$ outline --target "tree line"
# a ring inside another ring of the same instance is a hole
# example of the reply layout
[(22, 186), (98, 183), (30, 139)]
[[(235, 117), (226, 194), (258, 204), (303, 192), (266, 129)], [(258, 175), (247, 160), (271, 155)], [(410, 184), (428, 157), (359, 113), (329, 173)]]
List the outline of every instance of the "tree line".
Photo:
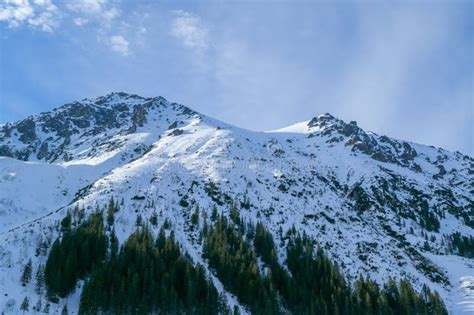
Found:
[(147, 314), (151, 313), (168, 314), (218, 314), (218, 293), (212, 282), (207, 278), (204, 268), (199, 265), (194, 265), (192, 261), (181, 252), (179, 245), (175, 240), (172, 231), (170, 236), (166, 237), (164, 229), (160, 231), (158, 237), (154, 239), (149, 229), (145, 226), (137, 229), (128, 239), (117, 254), (113, 254), (107, 260), (94, 270), (84, 286), (80, 301), (80, 314), (110, 313), (115, 314)]
[[(279, 261), (273, 237), (259, 221), (256, 226), (241, 219), (236, 220), (235, 209), (231, 210), (231, 221), (222, 215), (217, 218), (212, 226), (207, 229), (204, 245), (204, 255), (208, 260), (210, 266), (227, 289), (236, 295), (241, 303), (247, 306), (253, 314), (278, 314), (284, 311), (294, 314), (388, 314), (415, 315), (430, 314), (443, 315), (448, 313), (438, 292), (432, 292), (425, 284), (420, 292), (416, 291), (408, 280), (403, 279), (398, 282), (391, 278), (381, 287), (374, 281), (361, 275), (352, 286), (348, 284), (339, 269), (326, 255), (314, 240), (291, 229), (287, 235), (285, 268)], [(259, 267), (258, 258), (263, 264)]]
[[(426, 285), (418, 293), (407, 279), (398, 281), (391, 279), (381, 287), (374, 281), (361, 275), (351, 286), (340, 271), (314, 240), (292, 228), (287, 232), (283, 242), (286, 256), (279, 256), (273, 236), (260, 221), (255, 225), (242, 219), (236, 206), (231, 206), (228, 217), (217, 213), (215, 206), (211, 212), (211, 224), (202, 219), (203, 256), (214, 274), (222, 283), (227, 291), (235, 295), (241, 305), (245, 306), (252, 314), (403, 314), (448, 314), (438, 292), (432, 292)], [(91, 214), (87, 220), (74, 222), (69, 214), (61, 222), (61, 236), (53, 243), (44, 270), (44, 281), (49, 299), (57, 302), (57, 297), (65, 297), (73, 291), (79, 279), (85, 279), (80, 301), (79, 314), (147, 314), (151, 313), (170, 314), (204, 314), (231, 313), (224, 299), (218, 292), (204, 267), (193, 263), (192, 259), (183, 252), (168, 225), (163, 224), (156, 238), (142, 217), (137, 222), (137, 227), (121, 247), (114, 232), (114, 214), (119, 206), (111, 201), (105, 209)], [(28, 282), (32, 275), (31, 266), (27, 264), (22, 281)], [(190, 218), (193, 226), (199, 226), (199, 212), (197, 209)], [(157, 226), (157, 217), (155, 212), (150, 219), (153, 226)], [(233, 312), (239, 314), (237, 307)]]

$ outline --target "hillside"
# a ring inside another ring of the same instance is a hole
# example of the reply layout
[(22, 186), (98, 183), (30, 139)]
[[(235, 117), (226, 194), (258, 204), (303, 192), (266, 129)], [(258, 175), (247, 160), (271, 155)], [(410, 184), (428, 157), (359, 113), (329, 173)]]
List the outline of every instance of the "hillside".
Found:
[[(84, 208), (87, 215), (108, 204), (111, 198), (118, 202), (121, 210), (115, 214), (114, 227), (119, 243), (123, 245), (135, 229), (137, 216), (146, 219), (157, 213), (159, 225), (150, 227), (155, 236), (165, 221), (170, 222), (170, 228), (182, 251), (190, 256), (194, 264), (202, 265), (231, 309), (236, 305), (243, 314), (248, 309), (228, 291), (208, 265), (198, 231), (192, 227), (192, 215), (197, 207), (210, 218), (213, 207), (228, 216), (232, 204), (238, 206), (241, 218), (255, 224), (260, 221), (276, 240), (278, 261), (284, 266), (287, 258), (284, 236), (292, 228), (313, 238), (338, 266), (350, 283), (362, 273), (382, 285), (391, 277), (410, 279), (415, 288), (420, 289), (424, 283), (440, 293), (450, 313), (457, 314), (474, 307), (474, 261), (472, 251), (474, 232), (474, 159), (460, 153), (394, 139), (365, 131), (354, 122), (347, 123), (329, 114), (318, 115), (307, 121), (274, 131), (254, 132), (231, 126), (160, 97), (148, 98), (122, 93), (112, 93), (105, 96), (71, 103), (49, 112), (29, 117), (21, 121), (0, 125), (0, 311), (17, 312), (24, 297), (29, 296), (33, 303), (39, 298), (33, 285), (21, 286), (22, 267), (32, 258), (34, 271), (47, 260), (47, 253), (38, 253), (39, 244), (51, 244), (60, 235), (59, 222), (74, 208)], [(55, 306), (59, 311), (66, 302), (71, 314), (79, 308), (79, 289)]]

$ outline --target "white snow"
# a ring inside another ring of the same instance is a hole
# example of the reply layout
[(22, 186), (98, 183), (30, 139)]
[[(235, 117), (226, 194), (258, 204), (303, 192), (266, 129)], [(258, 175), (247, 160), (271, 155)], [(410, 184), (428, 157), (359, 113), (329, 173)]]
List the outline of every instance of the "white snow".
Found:
[[(469, 174), (470, 164), (459, 155), (417, 144), (409, 144), (419, 153), (413, 160), (423, 168), (419, 173), (400, 165), (376, 161), (369, 156), (353, 150), (343, 142), (328, 142), (330, 136), (324, 136), (320, 127), (309, 128), (307, 121), (269, 132), (254, 132), (241, 129), (199, 114), (183, 114), (182, 107), (166, 102), (149, 110), (146, 123), (133, 133), (124, 132), (130, 127), (125, 120), (121, 128), (108, 130), (103, 134), (87, 137), (73, 136), (68, 150), (73, 160), (48, 163), (32, 158), (35, 162), (26, 162), (8, 158), (0, 158), (0, 313), (14, 300), (13, 313), (17, 312), (23, 298), (28, 295), (33, 306), (38, 298), (33, 284), (23, 288), (19, 282), (22, 266), (32, 257), (35, 272), (39, 263), (46, 261), (44, 256), (34, 257), (38, 240), (57, 238), (56, 226), (68, 209), (77, 205), (84, 206), (89, 214), (97, 205), (104, 206), (113, 195), (116, 200), (124, 199), (124, 207), (116, 214), (115, 227), (119, 241), (123, 243), (133, 230), (137, 213), (146, 220), (154, 210), (159, 213), (160, 225), (167, 217), (171, 222), (177, 240), (195, 262), (208, 267), (201, 255), (202, 247), (189, 227), (189, 218), (196, 204), (209, 215), (214, 202), (204, 190), (210, 180), (217, 185), (222, 200), (225, 193), (235, 201), (250, 200), (251, 210), (242, 209), (241, 214), (246, 220), (262, 221), (275, 236), (276, 243), (280, 245), (279, 228), (285, 232), (293, 226), (317, 239), (351, 281), (362, 271), (380, 283), (390, 276), (409, 277), (418, 289), (424, 283), (439, 291), (452, 313), (456, 314), (473, 309), (472, 285), (474, 273), (474, 260), (446, 254), (441, 242), (442, 235), (459, 231), (465, 235), (474, 235), (473, 229), (465, 225), (463, 221), (445, 211), (439, 233), (429, 232), (437, 239), (431, 244), (440, 254), (421, 252), (424, 240), (417, 222), (400, 216), (387, 208), (382, 211), (372, 208), (359, 216), (352, 208), (351, 190), (358, 185), (370, 192), (373, 184), (378, 188), (380, 179), (390, 182), (395, 175), (430, 197), (435, 189), (451, 188), (461, 207), (473, 202), (472, 189), (473, 175)], [(381, 227), (386, 223), (396, 232), (405, 236), (409, 243), (447, 275), (452, 285), (444, 286), (433, 282), (415, 267), (415, 263)], [(144, 103), (145, 99), (124, 97), (114, 94), (109, 102), (124, 102), (130, 106)], [(218, 279), (211, 274), (217, 289), (224, 293), (230, 305), (238, 305), (241, 311), (245, 310), (232, 295), (225, 291)], [(76, 312), (80, 293), (79, 288), (67, 301), (71, 314)], [(437, 180), (432, 179), (439, 171), (436, 162), (444, 164), (448, 174)], [(409, 200), (410, 194), (401, 188), (395, 195), (401, 200)], [(183, 134), (175, 135), (167, 128), (175, 121)], [(185, 194), (192, 205), (187, 209), (178, 204)], [(15, 135), (8, 144), (23, 146)], [(93, 100), (85, 100), (86, 105), (107, 107), (111, 104), (95, 105)], [(284, 262), (285, 248), (279, 247), (279, 258)], [(89, 187), (80, 197), (75, 194), (84, 187)], [(66, 300), (52, 306), (59, 311)], [(218, 206), (219, 211), (228, 212), (228, 206)], [(145, 200), (134, 200), (133, 196), (145, 196)], [(37, 133), (45, 140), (48, 134)], [(414, 236), (408, 232), (414, 226)], [(430, 198), (430, 206), (437, 202)]]

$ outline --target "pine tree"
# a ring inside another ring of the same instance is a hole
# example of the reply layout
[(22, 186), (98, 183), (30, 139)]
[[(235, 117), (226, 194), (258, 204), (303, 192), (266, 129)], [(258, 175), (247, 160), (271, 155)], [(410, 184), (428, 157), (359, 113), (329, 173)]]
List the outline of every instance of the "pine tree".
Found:
[(46, 256), (48, 247), (48, 242), (46, 240), (42, 240), (38, 242), (35, 254), (37, 257), (40, 256)]
[(21, 278), (21, 282), (23, 286), (25, 286), (30, 282), (32, 275), (32, 263), (31, 258), (25, 266), (24, 265), (23, 272)]
[(61, 315), (68, 315), (68, 311), (67, 304), (65, 304), (61, 312)]
[(66, 216), (65, 216), (61, 222), (61, 232), (68, 232), (70, 230), (72, 221), (71, 214), (68, 212)]
[(196, 206), (195, 210), (191, 217), (191, 223), (194, 227), (195, 226), (199, 223), (199, 208), (200, 207)]
[(38, 295), (40, 295), (42, 294), (45, 283), (44, 274), (44, 265), (42, 264), (41, 263), (38, 267), (35, 278), (36, 280), (35, 290)]
[(238, 209), (235, 204), (232, 204), (230, 208), (230, 216), (231, 220), (237, 225), (240, 225), (240, 214)]
[(143, 220), (141, 215), (139, 215), (141, 214), (137, 215), (135, 225), (138, 227), (142, 225)]
[(50, 310), (50, 304), (51, 303), (47, 302), (43, 310), (43, 313), (48, 314)]
[(211, 214), (211, 220), (214, 222), (218, 217), (217, 208), (215, 205), (212, 207)]
[(115, 233), (115, 229), (113, 229), (110, 234), (110, 251), (111, 257), (115, 257), (117, 255), (119, 247), (119, 242), (117, 238)]
[(150, 222), (153, 226), (157, 226), (158, 222), (158, 216), (156, 212), (157, 211), (153, 211), (152, 215), (150, 217)]
[(20, 310), (24, 311), (22, 312), (24, 313), (29, 311), (29, 301), (28, 297), (25, 297), (20, 307)]
[(113, 196), (112, 196), (109, 201), (109, 203), (107, 209), (107, 222), (109, 226), (112, 226), (114, 223), (114, 215), (116, 211), (116, 206), (114, 201)]
[(81, 222), (85, 217), (85, 209), (83, 208), (79, 208), (78, 213), (78, 222)]
[(239, 309), (237, 305), (234, 305), (233, 314), (234, 315), (240, 315), (240, 313)]

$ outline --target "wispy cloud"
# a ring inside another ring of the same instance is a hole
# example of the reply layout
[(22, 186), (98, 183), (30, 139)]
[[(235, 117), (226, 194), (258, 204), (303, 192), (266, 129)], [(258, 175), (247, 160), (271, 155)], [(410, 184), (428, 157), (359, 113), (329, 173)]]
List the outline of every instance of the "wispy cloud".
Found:
[(109, 43), (111, 50), (120, 54), (124, 56), (126, 56), (130, 54), (129, 43), (123, 36), (119, 35), (114, 35), (109, 38)]
[[(110, 27), (113, 20), (120, 16), (120, 10), (107, 0), (69, 0), (66, 4), (66, 8), (70, 11), (81, 15), (83, 20), (89, 21), (91, 19), (98, 21), (101, 27)], [(74, 23), (79, 26), (81, 26), (84, 24), (79, 23)], [(77, 18), (76, 17), (75, 22), (76, 22)]]
[(96, 29), (99, 42), (104, 43), (114, 52), (124, 56), (130, 55), (131, 49), (129, 40), (126, 39), (124, 35), (115, 35), (118, 33), (123, 33), (123, 30), (120, 30), (120, 23), (118, 23), (117, 19), (121, 14), (120, 9), (116, 6), (114, 2), (107, 0), (67, 0), (66, 9), (76, 16), (76, 17), (73, 21), (76, 26), (81, 27), (87, 25), (97, 28)]
[(208, 30), (204, 26), (200, 18), (197, 16), (185, 11), (180, 10), (174, 12), (175, 17), (174, 18), (171, 27), (171, 34), (178, 39), (187, 47), (200, 50), (208, 47)]
[(49, 0), (4, 0), (0, 2), (0, 21), (3, 21), (7, 23), (9, 27), (14, 28), (25, 25), (47, 32), (52, 32), (59, 24), (59, 20), (61, 17), (60, 10)]
[(70, 10), (77, 11), (89, 14), (95, 14), (100, 13), (104, 11), (107, 5), (108, 1), (106, 0), (76, 0), (72, 1), (69, 1), (67, 4)]
[(47, 32), (53, 32), (59, 25), (62, 17), (70, 17), (76, 26), (83, 26), (92, 21), (97, 22), (101, 28), (110, 28), (114, 20), (121, 15), (118, 7), (113, 3), (108, 0), (64, 0), (60, 1), (56, 0), (0, 0), (0, 21), (6, 22), (10, 28), (16, 28), (25, 25)]
[(82, 26), (86, 25), (89, 21), (88, 19), (84, 18), (75, 18), (74, 20), (74, 24), (77, 26)]
[[(123, 56), (128, 56), (131, 52), (130, 43), (123, 34), (127, 32), (126, 28), (116, 20), (121, 14), (120, 9), (116, 6), (116, 2), (105, 0), (64, 0), (60, 1), (56, 0), (0, 0), (0, 22), (5, 22), (11, 28), (17, 28), (23, 26), (28, 26), (46, 32), (52, 32), (59, 28), (61, 19), (68, 20), (74, 25), (78, 27), (87, 27), (92, 30), (96, 31), (99, 42), (107, 45), (114, 52), (118, 53)], [(139, 36), (144, 37), (146, 32), (141, 31)], [(122, 35), (115, 35), (118, 33)]]
[(65, 7), (71, 13), (76, 16), (73, 21), (76, 26), (81, 27), (87, 25), (92, 28), (96, 28), (98, 41), (105, 44), (114, 52), (127, 57), (130, 53), (130, 42), (122, 35), (115, 35), (117, 32), (117, 23), (115, 23), (116, 18), (121, 15), (120, 9), (111, 1), (107, 0), (67, 0)]

